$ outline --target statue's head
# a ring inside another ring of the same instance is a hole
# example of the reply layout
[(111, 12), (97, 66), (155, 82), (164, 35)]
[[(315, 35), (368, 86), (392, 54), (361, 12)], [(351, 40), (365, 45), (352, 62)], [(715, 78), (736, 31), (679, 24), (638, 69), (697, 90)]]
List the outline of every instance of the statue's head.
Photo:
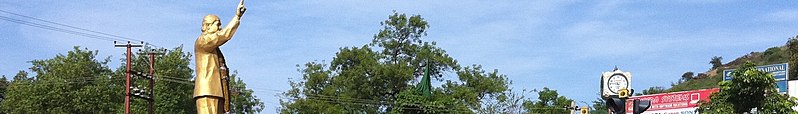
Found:
[(210, 15), (206, 15), (203, 19), (202, 26), (202, 32), (205, 33), (214, 33), (221, 29), (220, 25), (221, 27), (220, 21), (218, 16), (212, 14), (208, 14)]

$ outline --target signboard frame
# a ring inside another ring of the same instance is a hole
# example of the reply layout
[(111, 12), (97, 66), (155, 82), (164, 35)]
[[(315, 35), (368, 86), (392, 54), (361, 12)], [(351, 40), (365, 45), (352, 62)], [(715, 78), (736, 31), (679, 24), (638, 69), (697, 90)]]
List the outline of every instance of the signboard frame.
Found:
[[(777, 64), (772, 64), (768, 65), (756, 66), (756, 69), (760, 71), (766, 72), (773, 75), (772, 76), (776, 79), (776, 85), (775, 85), (777, 89), (780, 94), (787, 94), (789, 89), (788, 81), (789, 79), (789, 63), (781, 63)], [(731, 74), (735, 69), (728, 69), (723, 71), (723, 81), (727, 81), (732, 79)]]
[(626, 100), (626, 105), (627, 113), (631, 113), (633, 108), (632, 103), (634, 99), (647, 100), (651, 100), (651, 107), (645, 112), (642, 114), (667, 114), (676, 113), (680, 114), (689, 113), (687, 114), (695, 113), (698, 108), (700, 102), (704, 102), (710, 99), (710, 95), (721, 90), (718, 88), (712, 88), (708, 89), (704, 89), (684, 91), (667, 93), (654, 94), (650, 95), (634, 96)]

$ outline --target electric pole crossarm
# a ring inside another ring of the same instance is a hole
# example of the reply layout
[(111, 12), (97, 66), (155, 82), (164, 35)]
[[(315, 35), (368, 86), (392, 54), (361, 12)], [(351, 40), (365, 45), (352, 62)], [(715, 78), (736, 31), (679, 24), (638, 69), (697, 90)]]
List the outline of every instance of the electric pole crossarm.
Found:
[(117, 44), (116, 40), (115, 42), (114, 40), (114, 47), (122, 48), (133, 47), (143, 47), (144, 43), (143, 41), (139, 44), (131, 44), (131, 42), (129, 41), (125, 44)]

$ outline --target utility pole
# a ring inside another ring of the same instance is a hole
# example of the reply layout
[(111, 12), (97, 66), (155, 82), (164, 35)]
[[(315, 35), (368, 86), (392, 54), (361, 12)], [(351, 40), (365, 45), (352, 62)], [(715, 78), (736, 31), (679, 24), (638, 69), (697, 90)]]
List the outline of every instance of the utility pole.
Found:
[(124, 103), (125, 110), (125, 114), (130, 114), (130, 102), (131, 90), (130, 92), (131, 86), (131, 48), (136, 47), (142, 47), (143, 42), (142, 42), (139, 44), (131, 44), (129, 40), (127, 43), (128, 44), (116, 44), (116, 41), (114, 41), (115, 47), (119, 48), (123, 47), (126, 48), (126, 77), (125, 96), (125, 105)]
[(154, 83), (155, 79), (154, 75), (155, 71), (154, 66), (155, 55), (157, 54), (159, 55), (164, 53), (160, 52), (156, 52), (155, 48), (149, 51), (151, 52), (146, 53), (149, 55), (149, 74), (150, 78), (148, 78), (149, 80), (149, 86), (148, 84), (150, 99), (148, 99), (148, 114), (154, 114), (154, 103), (155, 99), (154, 94)]

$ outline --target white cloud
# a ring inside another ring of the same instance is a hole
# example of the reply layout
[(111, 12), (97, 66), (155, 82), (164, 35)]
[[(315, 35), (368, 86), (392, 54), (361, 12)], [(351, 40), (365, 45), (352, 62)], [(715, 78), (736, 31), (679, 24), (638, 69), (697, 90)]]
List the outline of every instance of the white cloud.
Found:
[(617, 11), (616, 9), (630, 1), (618, 0), (610, 0), (608, 1), (602, 1), (596, 4), (591, 11), (594, 17), (598, 17), (605, 16), (609, 14), (615, 13)]
[(781, 21), (786, 21), (791, 22), (798, 21), (798, 10), (779, 10), (781, 11), (777, 11), (766, 14), (762, 17), (765, 17), (766, 20)]

